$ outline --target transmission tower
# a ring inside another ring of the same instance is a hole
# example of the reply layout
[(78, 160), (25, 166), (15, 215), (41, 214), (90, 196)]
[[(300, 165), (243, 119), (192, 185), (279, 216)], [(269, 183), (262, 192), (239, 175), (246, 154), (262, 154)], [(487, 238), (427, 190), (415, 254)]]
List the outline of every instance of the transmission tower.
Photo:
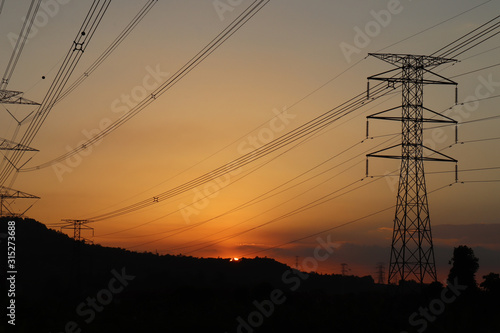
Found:
[(348, 268), (348, 264), (346, 263), (341, 263), (341, 274), (342, 276), (346, 276), (349, 271), (352, 271)]
[(74, 290), (80, 290), (82, 285), (82, 257), (81, 250), (82, 242), (84, 243), (88, 242), (93, 243), (87, 239), (83, 238), (81, 233), (82, 229), (92, 231), (92, 236), (94, 236), (94, 229), (86, 224), (93, 222), (89, 220), (68, 219), (64, 219), (61, 221), (66, 223), (65, 225), (61, 226), (61, 230), (66, 229), (73, 229), (73, 238), (75, 241), (73, 247), (73, 252), (70, 269), (71, 269), (70, 274), (73, 285)]
[(380, 284), (384, 284), (385, 278), (385, 267), (383, 263), (378, 263), (376, 268), (377, 270), (377, 283)]
[[(456, 160), (423, 145), (423, 133), (424, 123), (436, 122), (458, 124), (455, 120), (435, 112), (423, 106), (423, 89), (425, 84), (444, 84), (457, 86), (456, 82), (450, 80), (430, 70), (442, 64), (454, 62), (457, 60), (438, 57), (404, 54), (368, 54), (397, 67), (396, 68), (370, 77), (367, 80), (387, 81), (389, 85), (395, 88), (397, 83), (401, 83), (402, 93), (402, 105), (372, 115), (367, 117), (367, 135), (368, 133), (368, 119), (379, 119), (402, 122), (402, 140), (400, 144), (377, 151), (367, 155), (367, 174), (368, 172), (368, 157), (376, 157), (402, 160), (401, 164), (393, 231), (388, 279), (388, 283), (396, 283), (413, 279), (422, 284), (426, 279), (437, 280), (433, 245), (424, 170), (424, 161), (434, 161), (453, 162), (457, 171)], [(401, 115), (392, 116), (388, 113), (399, 108), (403, 111)], [(401, 147), (400, 153), (394, 154), (389, 151)], [(431, 118), (425, 117), (424, 113), (433, 114)], [(369, 99), (369, 81), (367, 95)], [(385, 76), (393, 72), (393, 76)], [(429, 75), (433, 78), (423, 78)]]
[[(7, 89), (8, 84), (12, 76), (19, 59), (38, 10), (41, 0), (32, 0), (20, 34), (10, 58), (4, 74), (0, 83), (0, 104), (34, 105), (39, 106), (40, 104), (31, 100), (27, 99), (23, 97), (23, 92)], [(22, 216), (30, 207), (20, 214), (15, 214), (9, 210), (4, 201), (6, 199), (11, 199), (15, 200), (20, 198), (39, 199), (39, 197), (23, 192), (0, 186), (0, 216), (4, 215), (4, 210), (7, 210), (9, 215), (17, 215)], [(8, 158), (11, 151), (39, 151), (30, 147), (6, 139), (0, 138), (0, 151), (9, 151), (4, 156), (4, 160), (18, 171), (21, 168), (16, 168), (15, 164)], [(22, 123), (6, 108), (5, 108), (11, 117), (15, 119), (20, 127)], [(3, 6), (3, 0), (0, 6)], [(23, 121), (29, 117), (28, 115)]]
[(77, 241), (89, 241), (89, 240), (82, 237), (81, 234), (81, 229), (93, 231), (92, 232), (92, 238), (94, 235), (94, 228), (91, 227), (87, 225), (89, 223), (93, 221), (85, 220), (81, 220), (63, 219), (62, 221), (68, 223), (65, 225), (61, 226), (61, 230), (64, 229), (73, 229), (73, 239)]

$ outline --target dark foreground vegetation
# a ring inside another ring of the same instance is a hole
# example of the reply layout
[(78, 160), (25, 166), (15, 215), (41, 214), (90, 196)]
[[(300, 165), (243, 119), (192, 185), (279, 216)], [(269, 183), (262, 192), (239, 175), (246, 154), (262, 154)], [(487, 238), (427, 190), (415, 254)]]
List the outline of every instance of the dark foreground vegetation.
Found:
[[(16, 219), (16, 237), (15, 328), (17, 332), (69, 332), (73, 333), (88, 332), (110, 333), (117, 332), (333, 332), (500, 332), (500, 292), (498, 275), (490, 274), (481, 288), (457, 280), (448, 287), (437, 284), (421, 287), (411, 284), (400, 286), (376, 285), (371, 277), (305, 274), (269, 258), (244, 259), (233, 263), (226, 259), (203, 259), (181, 256), (160, 256), (150, 253), (137, 253), (115, 248), (107, 248), (96, 245), (78, 244), (64, 234), (48, 229), (42, 224), (30, 219)], [(0, 221), (0, 246), (2, 253), (2, 280), (7, 281), (2, 296), (2, 308), (6, 309), (10, 303), (7, 267), (7, 220), (3, 217)], [(3, 316), (0, 332), (14, 327), (8, 323), (9, 316)], [(460, 273), (460, 264), (455, 269)]]

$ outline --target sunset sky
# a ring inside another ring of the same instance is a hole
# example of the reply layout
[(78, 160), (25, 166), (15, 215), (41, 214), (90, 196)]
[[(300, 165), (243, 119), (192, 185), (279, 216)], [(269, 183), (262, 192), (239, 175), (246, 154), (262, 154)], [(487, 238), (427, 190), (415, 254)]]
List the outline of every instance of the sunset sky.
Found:
[[(64, 162), (36, 171), (19, 173), (12, 187), (42, 197), (26, 214), (49, 226), (63, 219), (85, 219), (146, 200), (204, 174), (280, 136), (365, 91), (367, 77), (393, 68), (367, 54), (371, 52), (430, 54), (499, 14), (499, 1), (431, 0), (372, 1), (364, 0), (273, 0), (196, 68), (144, 110), (95, 146)], [(336, 251), (316, 269), (321, 273), (340, 273), (340, 263), (348, 263), (353, 275), (374, 274), (378, 262), (388, 265), (395, 205), (399, 160), (370, 159), (370, 176), (392, 175), (365, 179), (365, 154), (398, 143), (398, 137), (384, 135), (399, 133), (399, 123), (370, 121), (370, 140), (365, 140), (366, 116), (401, 104), (399, 91), (354, 112), (302, 142), (297, 142), (244, 167), (239, 171), (137, 212), (90, 224), (95, 230), (94, 243), (141, 251), (214, 257), (269, 256), (293, 266), (312, 255), (318, 237), (335, 243)], [(41, 151), (24, 155), (27, 168), (48, 162), (74, 148), (123, 115), (178, 70), (253, 2), (249, 1), (161, 0), (110, 57), (73, 92), (54, 107), (31, 146)], [(459, 128), (459, 145), (454, 145), (454, 127), (425, 130), (426, 145), (459, 160), (459, 170), (492, 169), (459, 173), (461, 183), (444, 187), (455, 182), (453, 163), (426, 163), (427, 187), (429, 200), (439, 278), (445, 280), (454, 245), (472, 246), (480, 260), (478, 279), (490, 271), (500, 272), (500, 177), (499, 118), (462, 124)], [(45, 1), (8, 88), (25, 92), (24, 97), (41, 102), (93, 1)], [(500, 66), (478, 69), (499, 64), (500, 34), (460, 56), (455, 66), (444, 65), (435, 71), (459, 83), (459, 102), (483, 99), (479, 104), (454, 107), (455, 89), (449, 86), (429, 86), (425, 88), (425, 106), (462, 122), (497, 116), (500, 91)], [(69, 83), (86, 71), (147, 1), (114, 0), (76, 69)], [(3, 72), (12, 51), (12, 33), (19, 33), (30, 1), (7, 1), (0, 16), (0, 67)], [(3, 108), (23, 119), (34, 107), (3, 105), (0, 115), (0, 137), (11, 139), (18, 125)], [(289, 217), (289, 213), (334, 192), (329, 201)], [(17, 200), (11, 208), (19, 212), (33, 202)], [(303, 238), (348, 222), (354, 222), (314, 237)], [(250, 205), (234, 210), (255, 198)], [(18, 139), (27, 127), (23, 124)], [(485, 4), (452, 18), (480, 4)]]

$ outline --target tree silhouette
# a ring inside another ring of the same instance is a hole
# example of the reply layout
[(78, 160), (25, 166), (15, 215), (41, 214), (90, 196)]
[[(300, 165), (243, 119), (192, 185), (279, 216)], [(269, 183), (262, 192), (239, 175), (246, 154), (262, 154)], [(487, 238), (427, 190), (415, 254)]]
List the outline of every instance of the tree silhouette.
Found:
[(447, 280), (453, 283), (457, 277), (459, 284), (468, 286), (468, 287), (473, 289), (477, 288), (477, 284), (475, 278), (475, 274), (479, 267), (478, 263), (479, 259), (474, 255), (473, 249), (466, 246), (459, 246), (454, 249), (453, 256), (451, 260), (453, 265), (451, 269)]
[(483, 288), (487, 291), (494, 293), (500, 293), (500, 275), (491, 272), (487, 275), (483, 276), (484, 281), (479, 286)]

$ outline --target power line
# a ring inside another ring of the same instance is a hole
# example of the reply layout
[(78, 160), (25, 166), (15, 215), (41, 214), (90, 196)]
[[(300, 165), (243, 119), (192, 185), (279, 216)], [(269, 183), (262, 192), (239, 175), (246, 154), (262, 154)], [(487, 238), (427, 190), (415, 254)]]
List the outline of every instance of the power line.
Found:
[[(316, 166), (267, 192), (239, 206), (219, 215), (202, 222), (197, 223), (192, 227), (197, 227), (207, 222), (209, 222), (236, 211), (250, 206), (268, 199), (293, 188), (325, 173), (354, 159), (354, 158), (365, 154), (369, 150), (367, 150), (360, 154), (322, 172), (290, 187), (261, 199), (264, 196), (287, 184), (313, 170), (336, 157), (350, 150), (356, 146), (366, 141), (366, 140), (357, 143), (338, 154), (337, 154)], [(170, 215), (176, 212), (172, 212), (161, 217), (139, 225), (134, 227), (115, 232), (109, 233), (101, 236), (106, 236), (137, 228), (148, 224)], [(298, 146), (303, 144), (320, 135), (319, 133), (314, 136), (306, 139), (284, 152), (272, 159), (273, 160)], [(193, 228), (185, 229), (188, 227), (182, 227), (172, 230), (166, 231), (165, 233), (182, 230), (176, 234), (187, 231)], [(328, 130), (330, 131), (338, 127), (355, 118), (355, 117)], [(151, 236), (152, 235), (142, 235), (140, 236), (134, 236), (131, 238)], [(390, 139), (375, 146), (376, 147), (389, 141)], [(326, 180), (327, 182), (339, 174)], [(208, 196), (205, 196), (197, 201), (202, 200)], [(302, 193), (303, 194), (309, 191), (310, 189)], [(247, 221), (237, 224), (238, 225), (246, 222)], [(256, 215), (252, 218), (258, 217)], [(376, 105), (371, 108), (377, 107)], [(231, 229), (231, 227), (226, 229)], [(158, 233), (153, 234), (157, 235)], [(293, 198), (299, 197), (297, 196)]]
[[(312, 202), (302, 207), (297, 210), (290, 212), (279, 217), (278, 220), (284, 218), (291, 216), (309, 209), (324, 203), (328, 202), (341, 196), (354, 191), (360, 188), (372, 183), (376, 181), (376, 180), (366, 183), (344, 193), (332, 198), (330, 198), (312, 206), (310, 204), (315, 203), (319, 200), (323, 199), (323, 197)], [(210, 245), (199, 248), (187, 253), (191, 253), (217, 244), (229, 239), (236, 237), (240, 235), (267, 225), (271, 223), (277, 222), (277, 220), (275, 219), (239, 233), (238, 233), (223, 237), (215, 241), (209, 241), (203, 242)], [(444, 188), (454, 185), (450, 184), (437, 189), (428, 193), (430, 194)], [(328, 196), (341, 190), (354, 184), (352, 183), (341, 189), (327, 195)], [(134, 247), (145, 245), (159, 240), (154, 240), (154, 241), (143, 243)], [(190, 247), (194, 247), (192, 246), (184, 246), (183, 248)], [(168, 236), (161, 239), (169, 238), (171, 236)], [(224, 230), (230, 229), (233, 227), (229, 227)], [(237, 224), (239, 225), (247, 221)], [(373, 177), (366, 177), (369, 178), (375, 178)], [(389, 208), (395, 207), (394, 205)], [(361, 179), (362, 182), (365, 179)], [(178, 247), (174, 249), (180, 249)], [(384, 211), (388, 209), (382, 210)]]
[[(456, 51), (461, 48), (462, 48), (472, 41), (477, 38), (487, 31), (489, 32), (490, 27), (486, 28), (487, 29), (481, 31), (481, 29), (488, 26), (489, 24), (493, 22), (500, 17), (499, 15), (488, 21), (464, 35), (447, 44), (430, 55), (430, 56), (434, 56), (438, 54), (441, 57), (445, 57), (454, 58), (456, 56), (450, 56), (451, 53)], [(480, 31), (480, 32), (473, 36), (466, 39), (469, 35), (473, 35), (476, 31)], [(444, 52), (447, 48), (449, 49)]]
[[(198, 227), (206, 223), (235, 212), (249, 207), (282, 193), (289, 190), (294, 187), (311, 180), (326, 172), (321, 172), (321, 173), (310, 178), (298, 184), (292, 186), (280, 192), (264, 197), (268, 194), (281, 187), (281, 185), (258, 196), (234, 208), (212, 218), (194, 224), (189, 230)], [(303, 191), (299, 194), (269, 209), (241, 222), (213, 233), (209, 236), (212, 236), (228, 230), (248, 222), (273, 210), (307, 193), (321, 185), (339, 176), (350, 169), (351, 167), (332, 176), (318, 184)], [(185, 229), (174, 234), (147, 242), (147, 244), (162, 240), (184, 232), (189, 231)], [(329, 169), (330, 170), (343, 164), (341, 163)], [(134, 246), (135, 247), (145, 245), (144, 243)], [(364, 161), (360, 161), (354, 165), (356, 165)], [(192, 241), (188, 243), (197, 242), (198, 241)], [(171, 230), (163, 233), (169, 233)], [(178, 231), (177, 229), (172, 231)], [(203, 237), (204, 240), (207, 237)]]
[(59, 102), (66, 97), (72, 92), (80, 85), (103, 63), (116, 49), (137, 26), (142, 20), (149, 12), (157, 2), (157, 0), (148, 0), (145, 4), (140, 10), (120, 33), (98, 58), (85, 70), (83, 74), (79, 77), (66, 89), (61, 94), (55, 103)]
[[(497, 116), (492, 116), (488, 117), (480, 118), (473, 120), (467, 121), (463, 121), (458, 124), (460, 126), (467, 124), (473, 123), (477, 122), (488, 121), (500, 118), (500, 115), (495, 115)], [(444, 111), (451, 109), (456, 106), (459, 105), (463, 105), (467, 103), (482, 101), (492, 99), (499, 98), (500, 96), (500, 95), (496, 95), (494, 96), (487, 97), (485, 98), (477, 99), (466, 102), (458, 103), (454, 106), (447, 109)], [(388, 137), (388, 136), (395, 137), (401, 134), (401, 133), (397, 132), (399, 133), (394, 133), (372, 136), (370, 136), (369, 139), (373, 139), (377, 138)], [(451, 126), (456, 126), (453, 124), (442, 124), (444, 125), (440, 125), (424, 128), (424, 131)]]
[[(19, 59), (21, 55), (26, 42), (28, 36), (30, 32), (41, 2), (41, 0), (32, 0), (26, 16), (20, 33), (18, 37), (15, 45), (0, 85), (0, 90), (5, 90), (10, 80), (17, 65)], [(4, 4), (3, 1), (0, 6), (0, 11)]]
[[(301, 98), (293, 103), (289, 106), (283, 111), (279, 114), (267, 120), (245, 134), (218, 150), (187, 168), (173, 176), (168, 178), (152, 187), (139, 193), (134, 195), (111, 206), (112, 207), (116, 206), (130, 199), (134, 198), (151, 190), (165, 183), (186, 172), (190, 170), (223, 151), (229, 147), (240, 141), (258, 129), (267, 124), (272, 120), (276, 118), (281, 114), (293, 108), (303, 101), (311, 96), (318, 91), (337, 79), (348, 71), (352, 69), (360, 63), (363, 59), (362, 59), (357, 62), (346, 69), (342, 71), (318, 87), (311, 91)], [(106, 210), (101, 208), (100, 210), (91, 213), (88, 215)]]
[[(199, 226), (205, 223), (216, 219), (236, 211), (247, 207), (289, 190), (294, 187), (306, 182), (331, 170), (350, 161), (359, 156), (366, 154), (368, 150), (352, 158), (348, 159), (343, 162), (316, 175), (284, 190), (269, 196), (263, 199), (259, 200), (262, 197), (293, 181), (319, 167), (329, 161), (349, 151), (358, 145), (366, 141), (366, 140), (359, 142), (319, 164), (305, 172), (278, 186), (267, 192), (245, 203), (222, 214), (203, 222), (198, 223), (194, 226)], [(115, 232), (104, 234), (99, 236), (102, 237), (119, 233), (124, 231), (128, 231), (151, 223), (180, 211), (180, 209), (174, 211), (155, 219), (130, 228), (128, 228)], [(286, 151), (271, 159), (272, 161), (293, 149), (315, 138), (311, 137), (300, 142)], [(177, 231), (181, 228), (185, 232), (187, 227), (177, 228), (166, 232)], [(342, 123), (332, 128), (331, 127), (330, 131), (344, 124), (346, 123)], [(380, 146), (380, 145), (388, 142), (392, 139), (390, 139), (375, 146), (376, 147)], [(205, 195), (196, 202), (203, 200), (209, 196)], [(266, 162), (256, 169), (259, 169), (269, 162)], [(195, 204), (194, 202), (188, 206)], [(144, 237), (143, 235), (138, 237)], [(378, 106), (376, 105), (372, 107)]]
[[(345, 150), (301, 174), (282, 184), (237, 207), (227, 211), (219, 215), (204, 221), (194, 224), (191, 228), (184, 227), (164, 232), (165, 233), (175, 232), (175, 234), (159, 239), (160, 240), (171, 237), (187, 231), (204, 224), (241, 209), (246, 208), (255, 204), (271, 198), (304, 183), (309, 181), (353, 160), (362, 155), (364, 156), (367, 152), (373, 148), (368, 149), (357, 155), (338, 164), (307, 179), (289, 187), (279, 192), (264, 197), (287, 184), (313, 170), (330, 160), (341, 155), (357, 146), (366, 140), (363, 140), (350, 147)], [(300, 194), (276, 206), (251, 218), (230, 227), (226, 228), (221, 231), (213, 233), (212, 235), (228, 230), (245, 223), (274, 209), (300, 196), (305, 194), (311, 190), (349, 170), (356, 165), (359, 164), (365, 160), (360, 160), (359, 162), (345, 170), (325, 180), (320, 184), (306, 190)], [(389, 139), (375, 146), (376, 147), (384, 144), (393, 139)], [(157, 220), (157, 219), (142, 224), (138, 226), (139, 227)], [(144, 236), (135, 236), (131, 238), (150, 236), (152, 235), (146, 235)], [(105, 235), (107, 235), (119, 233), (120, 231)], [(134, 229), (136, 227), (125, 229), (126, 230)], [(157, 241), (158, 240), (152, 241), (150, 243)], [(294, 149), (293, 147), (288, 150)], [(155, 233), (156, 236), (159, 233)]]
[[(128, 228), (113, 232), (98, 236), (96, 237), (102, 237), (136, 229), (140, 227), (144, 226), (181, 211), (182, 209), (180, 208), (170, 212), (160, 217), (133, 227)], [(211, 219), (188, 226), (182, 227), (172, 231), (184, 230), (181, 232), (187, 231), (191, 229), (199, 226), (213, 220), (231, 213), (238, 210), (242, 208), (243, 205), (241, 205)], [(254, 168), (245, 175), (230, 183), (227, 186), (233, 185), (238, 181), (248, 176), (276, 159), (287, 152), (283, 152), (283, 153), (269, 160)], [(209, 198), (212, 194), (207, 194), (196, 201), (186, 206), (187, 207), (191, 206), (201, 201)], [(155, 233), (156, 235), (159, 233)]]
[(375, 52), (375, 53), (379, 53), (384, 50), (399, 44), (403, 42), (419, 35), (452, 20), (459, 17), (480, 7), (492, 1), (493, 0), (489, 0), (482, 3), (462, 12), (447, 19), (429, 27), (422, 30), (403, 39), (397, 42), (391, 44), (383, 48), (376, 51)]
[[(241, 233), (236, 234), (238, 235), (232, 235), (230, 238), (232, 238), (237, 236), (241, 234)], [(250, 230), (246, 230), (242, 233), (244, 233), (255, 229), (248, 229)], [(223, 240), (221, 240), (221, 241), (225, 240), (230, 239), (226, 237), (224, 237)], [(449, 186), (451, 185), (446, 185), (445, 187), (441, 187), (444, 188)], [(469, 44), (465, 44), (463, 45), (467, 45)], [(433, 192), (428, 192), (431, 193)], [(459, 50), (458, 48), (457, 50)], [(390, 208), (392, 208), (391, 206)], [(266, 225), (265, 223), (264, 225)], [(259, 225), (258, 227), (260, 227)], [(199, 250), (198, 248), (197, 250)]]
[[(363, 92), (348, 101), (316, 118), (302, 126), (285, 134), (281, 137), (257, 149), (253, 152), (245, 155), (229, 163), (193, 180), (168, 191), (155, 196), (156, 200), (147, 199), (137, 203), (108, 213), (95, 216), (90, 219), (97, 221), (119, 216), (133, 212), (137, 210), (145, 208), (157, 202), (170, 198), (216, 178), (250, 163), (305, 136), (315, 132), (325, 127), (349, 113), (353, 112), (368, 103), (386, 94), (380, 92), (384, 90), (377, 85), (372, 93), (371, 100), (365, 101)], [(453, 47), (456, 52), (460, 51), (462, 47), (466, 47), (478, 39), (485, 35), (480, 31), (477, 35), (482, 36), (475, 39), (469, 39), (465, 42), (461, 42), (460, 47)], [(486, 27), (483, 31), (491, 31), (491, 27)]]
[(267, 4), (270, 0), (256, 0), (242, 13), (207, 45), (193, 57), (180, 69), (144, 99), (117, 120), (108, 126), (102, 131), (91, 138), (81, 145), (70, 151), (52, 160), (33, 167), (23, 169), (23, 171), (32, 171), (51, 166), (55, 163), (63, 161), (72, 156), (88, 148), (101, 140), (109, 134), (120, 127), (143, 110), (177, 83), (184, 77), (205, 60), (209, 56), (222, 45), (235, 33), (240, 29)]
[[(54, 105), (65, 97), (79, 86), (92, 72), (96, 70), (99, 66), (121, 43), (149, 11), (156, 2), (156, 0), (149, 0), (137, 15), (133, 19), (113, 42), (104, 52), (69, 88), (62, 92), (58, 98), (54, 103)], [(40, 2), (37, 3), (35, 8), (31, 8), (36, 1), (32, 1), (32, 5), (30, 9), (18, 39), (5, 73), (2, 83), (2, 88), (5, 89), (7, 84), (9, 81), (27, 38), (37, 12)], [(18, 134), (22, 124), (35, 113), (32, 112), (20, 121), (6, 108), (5, 108), (10, 115), (16, 120), (17, 124), (16, 130), (13, 133), (11, 141), (14, 141)], [(16, 172), (12, 178), (10, 186), (12, 186), (18, 176), (19, 168), (16, 168)], [(4, 162), (9, 161), (8, 157), (4, 154), (4, 158), (0, 164), (0, 169), (3, 170)], [(0, 91), (0, 95), (5, 95), (5, 90)], [(20, 97), (20, 101), (26, 103), (24, 99)], [(2, 102), (6, 101), (2, 97)]]
[[(500, 118), (500, 115), (496, 115), (498, 116), (494, 116), (483, 118), (472, 120), (459, 123), (461, 124), (466, 124), (478, 122), (490, 120), (496, 119)], [(500, 97), (500, 95), (496, 95), (498, 96), (488, 98), (488, 99)]]
[[(253, 152), (243, 156), (211, 172), (171, 190), (156, 196), (161, 200), (183, 193), (187, 190), (200, 185), (230, 171), (245, 165), (282, 147), (290, 142), (294, 142), (296, 138), (312, 134), (310, 133), (321, 129), (349, 113), (353, 112), (365, 104), (370, 102), (379, 97), (383, 96), (380, 86), (376, 86), (375, 91), (372, 92), (371, 100), (367, 101), (364, 100), (364, 93), (358, 95), (336, 108), (329, 111), (300, 127), (295, 130), (289, 132), (284, 135), (257, 149)], [(143, 201), (106, 214), (101, 214), (90, 219), (97, 221), (126, 214), (136, 210), (144, 208), (152, 204), (148, 199)], [(483, 31), (479, 31), (474, 37), (460, 42), (459, 46), (453, 45), (455, 42), (449, 43), (455, 52), (461, 52), (462, 47), (467, 47), (478, 39), (485, 37), (484, 31), (491, 32), (493, 29), (486, 24)], [(473, 32), (480, 30), (477, 27)], [(465, 37), (462, 37), (456, 40), (459, 41)], [(445, 54), (449, 54), (449, 51), (444, 51)], [(497, 30), (497, 24), (493, 25)], [(335, 110), (339, 110), (334, 113), (331, 112)], [(470, 32), (464, 36), (470, 35)], [(445, 47), (440, 50), (445, 50)]]
[(280, 221), (286, 218), (293, 216), (331, 201), (339, 197), (352, 192), (353, 191), (366, 186), (378, 180), (377, 179), (365, 183), (353, 189), (347, 191), (337, 196), (329, 198), (332, 195), (338, 192), (346, 189), (358, 183), (363, 181), (363, 179), (352, 182), (345, 186), (340, 189), (327, 194), (292, 211), (253, 227), (244, 230), (228, 236), (223, 237), (216, 241), (210, 242), (210, 244), (195, 249), (186, 253), (190, 253), (204, 249), (228, 240), (269, 225)]
[[(231, 238), (236, 236), (239, 235), (239, 234), (235, 235), (234, 235), (229, 238)], [(227, 237), (222, 240), (227, 240), (228, 238)], [(249, 230), (253, 230), (251, 229), (248, 230), (244, 232), (248, 232)], [(205, 248), (203, 247), (199, 249)], [(216, 241), (215, 245), (217, 243)], [(468, 44), (463, 44), (466, 45)]]
[(459, 144), (473, 143), (489, 141), (499, 140), (500, 138), (500, 137), (493, 137), (491, 138), (487, 138), (471, 140), (464, 141), (458, 142), (454, 145)]
[[(335, 230), (361, 221), (366, 219), (377, 215), (393, 209), (397, 206), (393, 205), (377, 211), (349, 221), (314, 233), (283, 243), (263, 249), (246, 253), (240, 256), (243, 257), (253, 255), (264, 252), (266, 252), (273, 249), (280, 248), (287, 245), (299, 242), (306, 239), (313, 237), (318, 236), (327, 232)], [(449, 184), (438, 188), (427, 193), (430, 194), (451, 186), (454, 184)]]
[[(229, 230), (246, 223), (260, 216), (262, 216), (279, 207), (285, 204), (290, 202), (295, 199), (306, 194), (312, 190), (339, 176), (351, 168), (345, 170), (336, 174), (335, 175), (308, 189), (299, 194), (292, 197), (276, 205), (271, 208), (243, 221), (213, 233), (200, 239), (188, 242), (181, 246), (177, 246), (174, 248), (167, 249), (169, 252), (181, 249), (189, 248), (205, 244), (209, 246), (202, 247), (204, 248), (210, 246), (215, 245), (213, 240), (210, 241), (200, 242), (206, 239), (210, 236), (213, 236)], [(217, 242), (217, 244), (228, 239), (228, 235), (218, 239), (221, 242)], [(259, 202), (268, 199), (280, 193), (277, 194), (270, 196), (258, 201)], [(361, 160), (359, 162), (353, 165), (354, 166), (359, 165), (365, 161)], [(344, 193), (335, 197), (336, 199), (348, 193)], [(338, 192), (344, 188), (331, 193), (332, 194)], [(192, 243), (196, 243), (192, 245), (185, 245)], [(317, 177), (314, 176), (307, 180)], [(355, 188), (357, 189), (361, 187)], [(280, 192), (284, 192), (284, 190)], [(198, 250), (202, 248), (198, 248)], [(288, 190), (289, 188), (285, 189)]]
[[(215, 217), (209, 219), (198, 223), (189, 228), (190, 229), (197, 227), (203, 224), (214, 220), (228, 214), (255, 204), (268, 199), (299, 185), (319, 176), (360, 156), (365, 154), (365, 151), (352, 158), (340, 163), (333, 167), (307, 179), (282, 191), (263, 198), (266, 195), (273, 192), (277, 189), (300, 177), (300, 175), (276, 187), (241, 205)], [(317, 187), (349, 170), (354, 166), (359, 164), (365, 161), (361, 160), (354, 165), (335, 175), (317, 185), (286, 201), (279, 204), (268, 210), (242, 222), (215, 233), (213, 235), (231, 229), (236, 226), (245, 223), (278, 207), (304, 194)], [(184, 229), (176, 233), (147, 243), (155, 242), (178, 234), (187, 231), (186, 228), (180, 228), (164, 232), (167, 233)], [(351, 147), (334, 156), (336, 157), (355, 147)], [(317, 167), (315, 167), (301, 174), (303, 175), (311, 171)], [(143, 245), (145, 244), (135, 245), (134, 247)], [(322, 165), (324, 163), (320, 163), (318, 166)]]
[[(294, 142), (312, 134), (334, 122), (357, 109), (375, 100), (378, 94), (385, 95), (381, 92), (387, 88), (379, 88), (373, 93), (373, 98), (369, 101), (365, 101), (364, 96), (364, 92), (350, 100), (297, 128), (274, 140), (258, 148), (252, 152), (246, 154), (222, 166), (195, 179), (155, 196), (161, 201), (185, 192), (191, 189), (215, 179), (220, 176), (238, 169)], [(126, 214), (136, 210), (144, 208), (152, 204), (150, 198), (137, 203), (106, 214), (96, 216), (91, 220), (98, 221)]]
[[(289, 109), (293, 107), (316, 92), (359, 64), (363, 60), (367, 58), (365, 57), (349, 67), (322, 85), (293, 104)], [(392, 46), (416, 36), (417, 35), (434, 28), (442, 24), (458, 17), (479, 7), (491, 1), (490, 0), (467, 10), (463, 12), (437, 24), (423, 30), (418, 33), (408, 37), (398, 42), (391, 45)], [(170, 180), (188, 170), (208, 159), (230, 146), (233, 142), (212, 154), (201, 161), (193, 165), (188, 169), (180, 173), (175, 176), (169, 178), (161, 183), (156, 185), (152, 188), (148, 190), (142, 192), (130, 198), (130, 199), (146, 192)], [(40, 165), (36, 167), (31, 168), (22, 170), (20, 171), (33, 171), (48, 166), (52, 164), (57, 163), (61, 159), (57, 160), (53, 160), (49, 162), (49, 165)], [(124, 200), (114, 205), (117, 205), (124, 202)], [(258, 128), (268, 122), (266, 122), (257, 127)], [(239, 140), (240, 140), (247, 135), (243, 135)]]
[(449, 77), (451, 78), (455, 78), (459, 77), (473, 73), (487, 69), (495, 67), (500, 66), (500, 63), (498, 63), (496, 64), (484, 67), (471, 71), (457, 75)]
[[(39, 165), (21, 170), (25, 172), (29, 171), (33, 171), (50, 166), (58, 162), (60, 162), (78, 153), (82, 150), (85, 150), (96, 142), (101, 140), (105, 136), (112, 131), (122, 125), (115, 126), (116, 123), (119, 123), (122, 118), (127, 118), (126, 122), (129, 118), (126, 115), (111, 125), (105, 130), (93, 138), (89, 140), (81, 146), (76, 148), (72, 151), (66, 153), (62, 155), (57, 158)], [(413, 37), (419, 34), (434, 28), (441, 24), (456, 18), (481, 6), (491, 1), (490, 0), (481, 4), (469, 9), (446, 20), (428, 28), (412, 36), (407, 37), (405, 40)], [(298, 103), (326, 85), (357, 65), (364, 59), (362, 59), (346, 69), (335, 77), (321, 86), (316, 90), (307, 95), (302, 99), (297, 102)], [(149, 104), (141, 107), (142, 103), (140, 103), (135, 107), (140, 108), (139, 112)], [(160, 93), (153, 92), (150, 97), (158, 97)], [(134, 109), (130, 110), (128, 114), (136, 113)], [(131, 118), (134, 116), (133, 115), (129, 117)]]
[[(94, 0), (94, 1), (83, 22), (57, 74), (42, 102), (35, 114), (26, 131), (21, 139), (20, 144), (29, 146), (37, 134), (64, 88), (85, 50), (89, 42), (95, 33), (109, 5), (111, 0)], [(19, 169), (18, 165), (24, 153), (23, 151), (15, 151), (9, 159), (10, 163), (5, 165), (0, 174), (0, 185), (4, 184), (14, 169)]]
[[(264, 193), (234, 208), (207, 220), (197, 223), (191, 227), (184, 227), (168, 231), (164, 233), (183, 230), (175, 233), (175, 235), (192, 229), (234, 212), (251, 206), (280, 194), (320, 176), (328, 172), (361, 156), (364, 156), (369, 150), (373, 149), (373, 147), (364, 151), (359, 154), (321, 172), (298, 183), (273, 194), (271, 193), (282, 187), (307, 174), (335, 158), (346, 153), (365, 141), (364, 140), (353, 145), (302, 173)], [(231, 227), (224, 229), (223, 231), (233, 228), (233, 227), (244, 223), (261, 215), (263, 215), (271, 210), (304, 194), (317, 187), (315, 186), (304, 191), (299, 195), (276, 206), (269, 210)], [(141, 224), (135, 227), (129, 228), (119, 231), (106, 234), (100, 236), (102, 237), (134, 229), (158, 220), (159, 219), (154, 219), (154, 220)], [(354, 165), (343, 171), (323, 181), (322, 184), (336, 177), (360, 163), (365, 161), (361, 160)], [(375, 147), (385, 144), (393, 139), (389, 139), (376, 145)], [(173, 212), (161, 217), (163, 218), (175, 212)], [(219, 231), (211, 235), (214, 235), (220, 233)], [(153, 234), (158, 236), (158, 233)], [(143, 236), (135, 236), (138, 237), (145, 237)], [(293, 147), (288, 150), (294, 149)]]
[(500, 46), (498, 46), (493, 48), (492, 48), (481, 52), (470, 56), (463, 59), (461, 60), (463, 61), (468, 60), (470, 59), (484, 54), (495, 50), (500, 48)]
[(495, 183), (500, 182), (500, 179), (495, 179), (497, 180), (475, 180), (461, 181), (460, 183), (464, 184), (469, 183)]
[[(495, 166), (491, 167), (477, 168), (463, 169), (459, 169), (456, 171), (440, 171), (426, 172), (426, 174), (445, 174), (458, 172), (459, 174), (465, 172), (487, 171), (492, 170), (499, 170), (500, 166)], [(387, 174), (381, 175), (371, 175), (370, 178), (383, 177), (392, 176), (396, 176), (399, 174), (392, 173), (392, 172)]]

